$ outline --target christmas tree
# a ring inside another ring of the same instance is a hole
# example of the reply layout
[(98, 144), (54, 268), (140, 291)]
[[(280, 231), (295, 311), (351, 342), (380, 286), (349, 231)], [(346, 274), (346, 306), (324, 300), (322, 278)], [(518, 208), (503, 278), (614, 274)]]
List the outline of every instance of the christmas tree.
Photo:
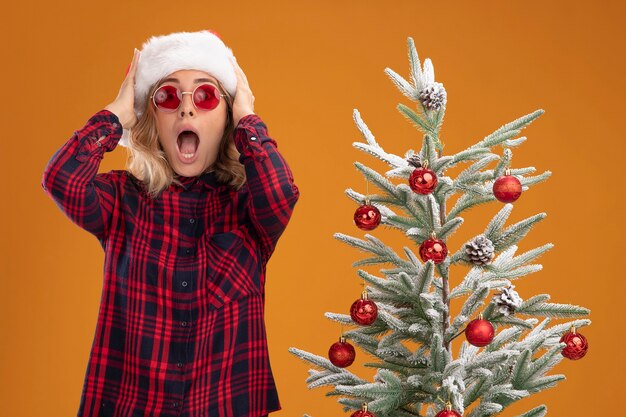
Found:
[[(343, 325), (355, 326), (331, 346), (326, 357), (292, 347), (288, 351), (317, 368), (309, 370), (308, 388), (333, 386), (326, 396), (340, 396), (338, 402), (355, 417), (412, 417), (493, 416), (514, 402), (551, 387), (566, 377), (546, 374), (564, 358), (581, 359), (587, 351), (587, 340), (576, 330), (591, 323), (589, 319), (571, 319), (588, 315), (590, 310), (576, 305), (551, 303), (549, 294), (521, 296), (510, 282), (543, 269), (541, 265), (532, 262), (554, 246), (549, 243), (516, 256), (517, 244), (547, 214), (539, 213), (512, 225), (505, 225), (517, 199), (532, 186), (547, 179), (550, 171), (534, 176), (535, 167), (511, 168), (512, 149), (527, 140), (518, 133), (544, 112), (537, 110), (503, 126), (477, 143), (454, 155), (444, 155), (440, 132), (448, 99), (443, 84), (435, 81), (433, 64), (429, 58), (421, 64), (413, 40), (408, 37), (410, 82), (389, 68), (384, 71), (401, 92), (415, 104), (416, 111), (400, 103), (397, 109), (424, 134), (419, 153), (409, 149), (402, 157), (383, 151), (355, 108), (353, 118), (366, 143), (354, 142), (354, 147), (383, 161), (391, 167), (384, 175), (358, 162), (354, 166), (382, 192), (371, 196), (347, 188), (346, 194), (361, 206), (355, 211), (354, 222), (361, 230), (371, 231), (381, 224), (402, 232), (418, 246), (417, 254), (405, 245), (403, 257), (369, 232), (361, 239), (336, 232), (334, 237), (369, 255), (352, 266), (391, 264), (392, 268), (380, 270), (380, 277), (359, 269), (357, 274), (369, 284), (347, 314), (325, 313), (326, 317)], [(463, 223), (463, 214), (471, 208), (488, 203), (502, 206), (482, 232), (449, 253), (445, 242)], [(374, 359), (364, 365), (377, 369), (372, 383), (347, 370), (357, 354), (353, 344)], [(539, 417), (547, 414), (547, 406), (541, 405), (520, 416)], [(445, 171), (460, 164), (468, 164), (454, 179), (446, 176)], [(464, 266), (469, 270), (464, 277), (451, 276), (450, 266)], [(458, 303), (459, 313), (451, 317), (450, 302)], [(454, 340), (463, 342), (453, 358), (452, 344)], [(455, 195), (455, 202), (446, 212), (446, 202)], [(407, 347), (407, 342), (413, 342), (414, 350)], [(395, 185), (389, 178), (399, 179)]]

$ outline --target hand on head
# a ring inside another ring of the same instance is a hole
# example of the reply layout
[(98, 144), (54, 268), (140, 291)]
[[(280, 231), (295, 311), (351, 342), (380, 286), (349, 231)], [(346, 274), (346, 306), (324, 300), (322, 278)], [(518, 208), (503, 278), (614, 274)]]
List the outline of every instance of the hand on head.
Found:
[(237, 78), (237, 88), (233, 105), (233, 119), (234, 125), (236, 128), (240, 120), (240, 119), (247, 115), (254, 113), (254, 96), (249, 86), (247, 78), (245, 74), (238, 64), (236, 60), (231, 57), (230, 59), (233, 64)]
[(137, 118), (134, 109), (134, 98), (135, 76), (137, 67), (137, 63), (139, 59), (140, 52), (135, 48), (132, 62), (115, 100), (104, 108), (110, 111), (117, 116), (124, 129), (131, 129), (137, 122)]

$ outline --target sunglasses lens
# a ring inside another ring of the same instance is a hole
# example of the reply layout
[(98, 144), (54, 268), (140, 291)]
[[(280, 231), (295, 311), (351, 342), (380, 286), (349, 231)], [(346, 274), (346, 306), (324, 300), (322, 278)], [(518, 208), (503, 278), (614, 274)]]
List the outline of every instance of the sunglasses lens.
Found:
[(205, 84), (198, 87), (195, 91), (194, 97), (193, 97), (195, 105), (199, 108), (205, 110), (210, 110), (214, 109), (218, 106), (220, 99), (219, 91), (213, 86), (209, 84)]
[(179, 106), (180, 100), (177, 94), (177, 89), (173, 86), (162, 86), (155, 92), (154, 97), (154, 101), (156, 105), (161, 109), (167, 111), (172, 111), (176, 110)]

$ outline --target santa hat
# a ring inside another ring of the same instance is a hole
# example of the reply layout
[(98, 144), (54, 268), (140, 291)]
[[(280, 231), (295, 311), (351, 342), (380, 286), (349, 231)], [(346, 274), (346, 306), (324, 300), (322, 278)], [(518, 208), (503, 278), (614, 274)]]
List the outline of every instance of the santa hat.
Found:
[[(176, 71), (190, 69), (204, 71), (217, 79), (234, 99), (237, 85), (237, 77), (232, 63), (229, 58), (234, 56), (231, 49), (227, 47), (216, 32), (209, 30), (194, 32), (180, 32), (159, 36), (153, 36), (143, 43), (136, 71), (134, 91), (135, 95), (134, 108), (138, 120), (142, 115), (148, 98), (149, 89), (159, 80)], [(129, 146), (130, 130), (124, 129), (119, 144), (125, 147)]]

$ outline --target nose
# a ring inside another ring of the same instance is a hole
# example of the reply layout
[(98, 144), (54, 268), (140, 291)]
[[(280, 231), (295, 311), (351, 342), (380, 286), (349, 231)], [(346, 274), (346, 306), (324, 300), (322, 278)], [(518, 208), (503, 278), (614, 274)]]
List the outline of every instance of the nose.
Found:
[(192, 93), (183, 93), (182, 96), (182, 101), (179, 109), (180, 113), (180, 116), (183, 117), (187, 114), (192, 117), (194, 116), (195, 110), (195, 106), (194, 108)]

